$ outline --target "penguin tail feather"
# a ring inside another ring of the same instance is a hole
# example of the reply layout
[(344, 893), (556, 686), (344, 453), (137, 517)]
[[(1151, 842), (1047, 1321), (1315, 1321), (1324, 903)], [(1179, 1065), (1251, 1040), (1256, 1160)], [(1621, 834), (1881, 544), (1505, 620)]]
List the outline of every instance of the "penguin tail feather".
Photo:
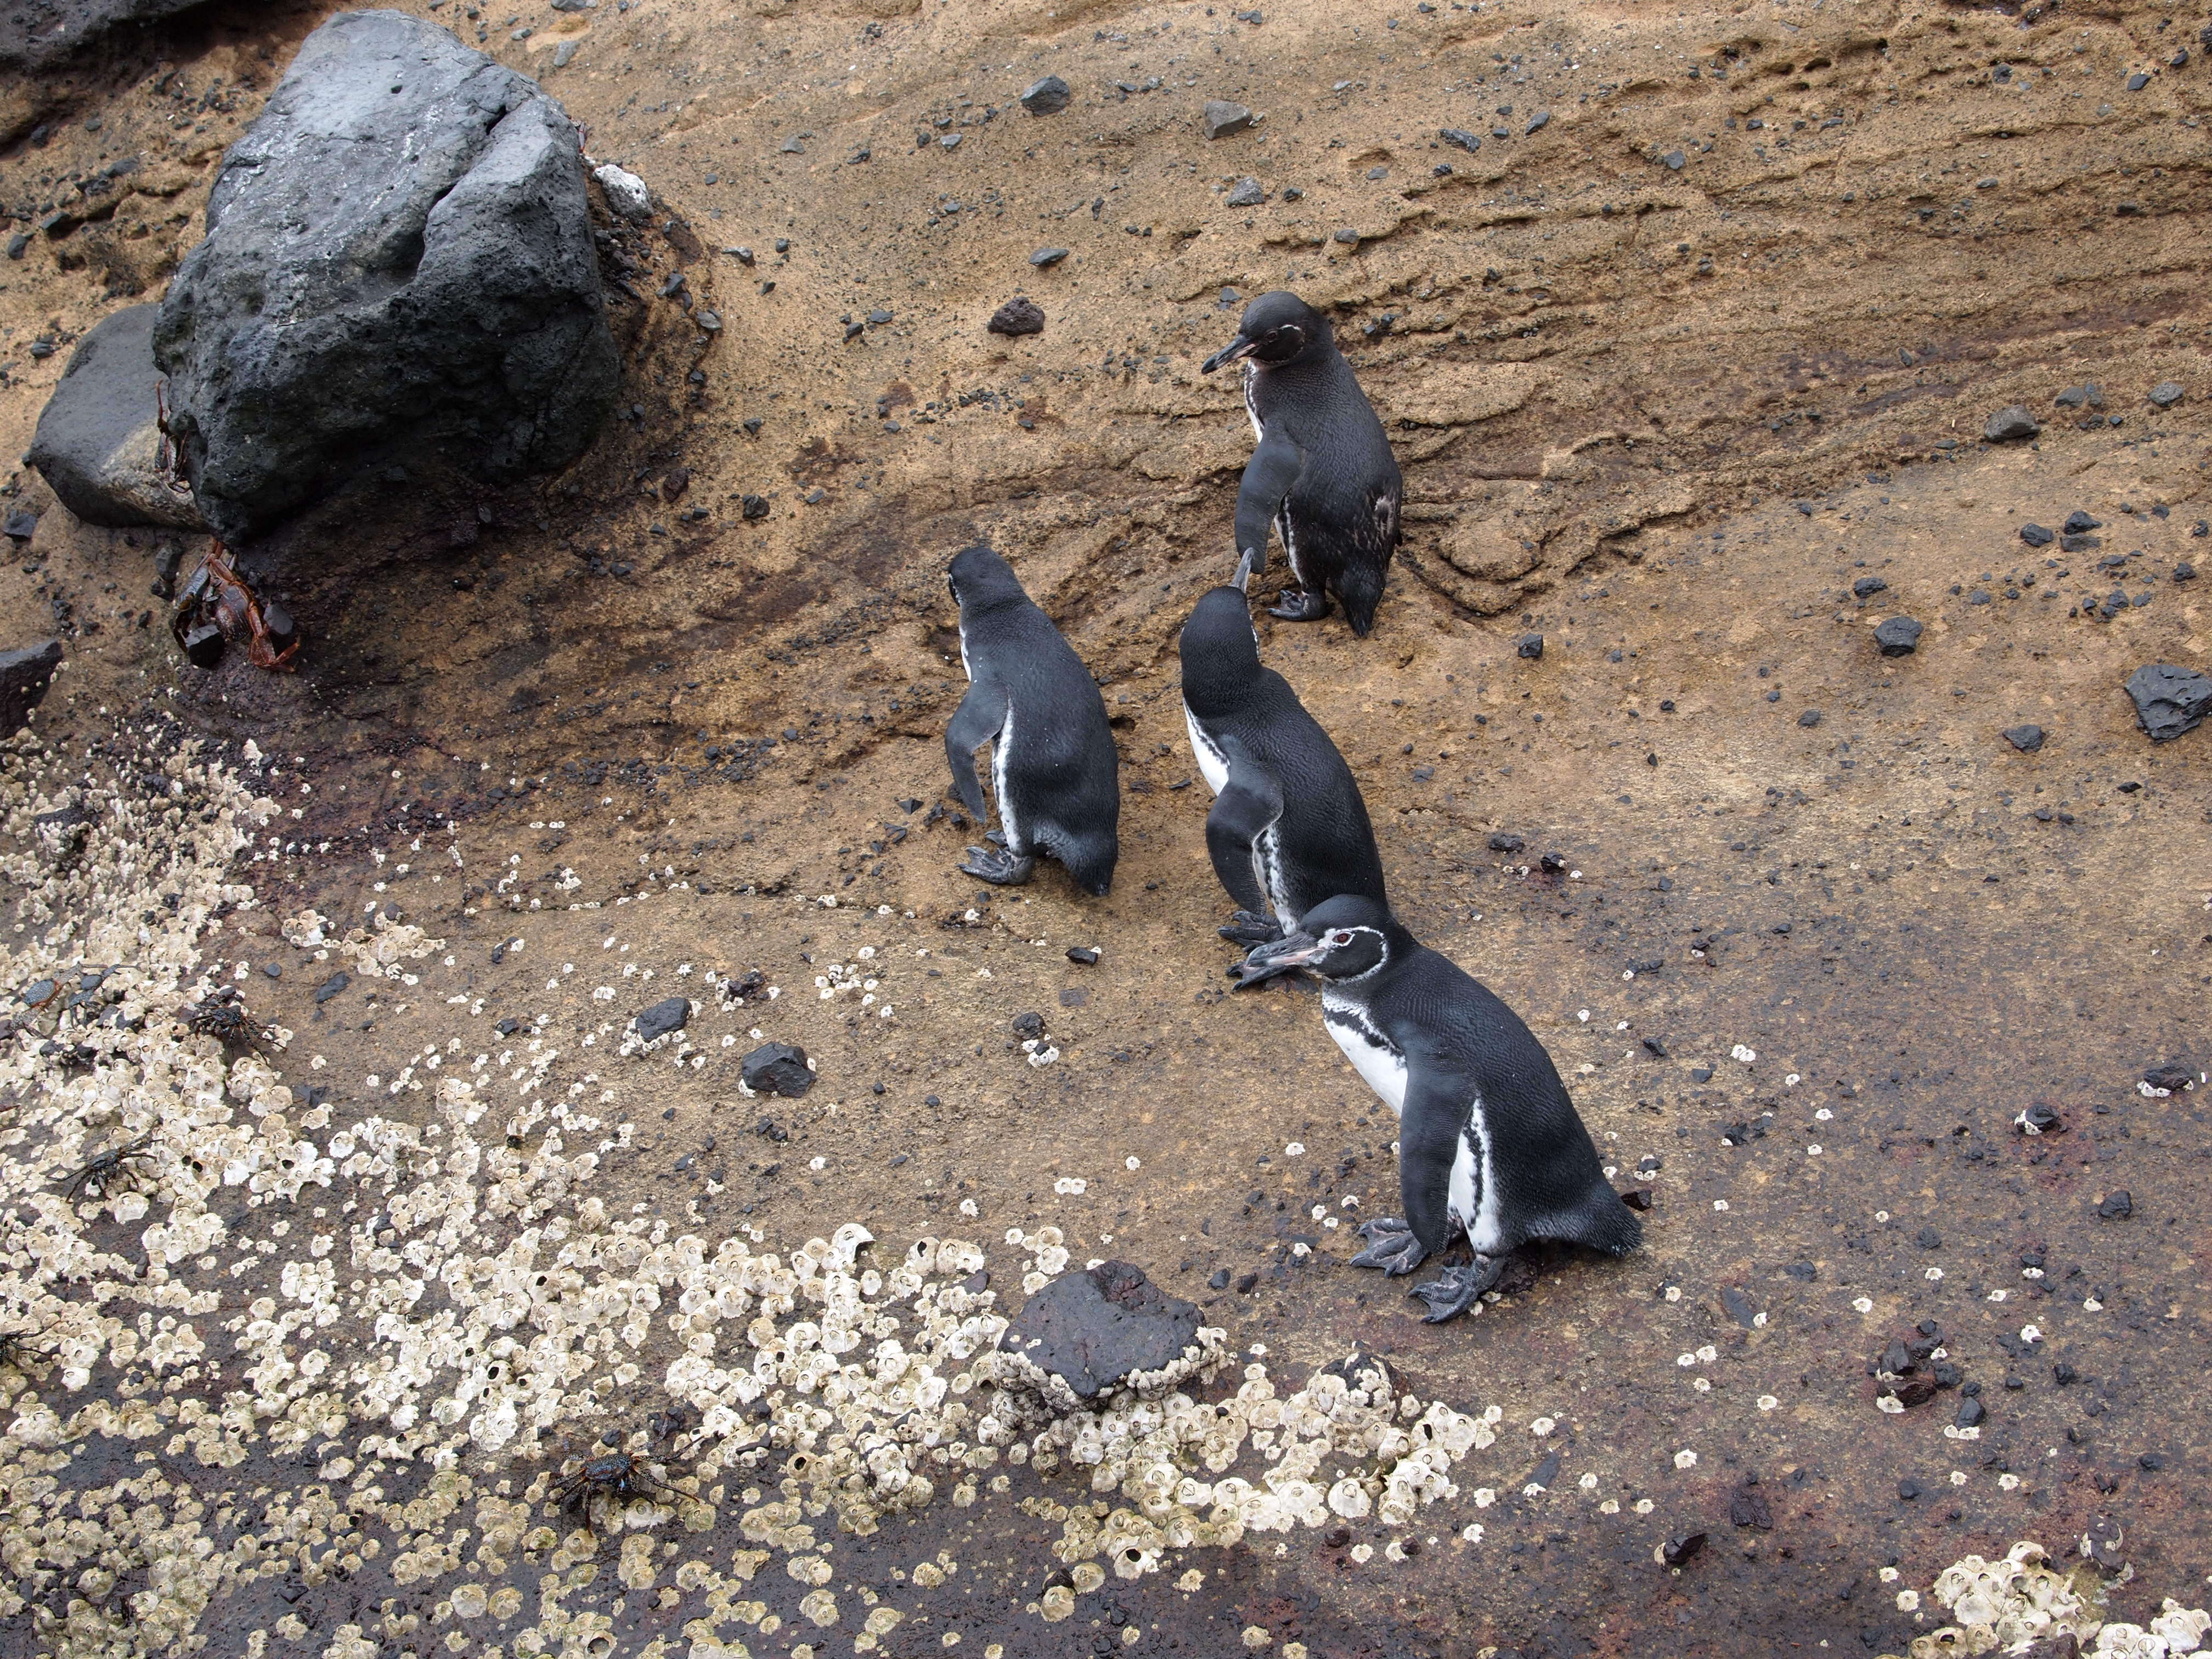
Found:
[(1644, 1237), (1643, 1224), (1608, 1186), (1587, 1209), (1579, 1241), (1589, 1247), (1615, 1255), (1623, 1255), (1641, 1246)]

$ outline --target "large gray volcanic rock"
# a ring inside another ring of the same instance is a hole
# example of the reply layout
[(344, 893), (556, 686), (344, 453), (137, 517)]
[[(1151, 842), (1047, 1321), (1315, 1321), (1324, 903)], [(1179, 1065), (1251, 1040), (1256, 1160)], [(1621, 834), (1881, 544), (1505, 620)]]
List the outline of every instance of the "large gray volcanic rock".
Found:
[(88, 523), (116, 527), (154, 524), (198, 530), (205, 526), (190, 495), (176, 495), (160, 468), (156, 391), (160, 377), (152, 358), (151, 335), (158, 307), (143, 305), (125, 308), (100, 321), (79, 343), (40, 416), (27, 458), (72, 514)]
[(613, 399), (620, 365), (605, 320), (576, 128), (534, 82), (461, 44), (443, 29), (392, 11), (340, 13), (310, 36), (262, 113), (228, 155), (209, 198), (207, 239), (185, 259), (161, 307), (154, 352), (171, 380), (172, 422), (200, 508), (219, 535), (244, 538), (368, 467), (421, 466), (500, 483), (566, 465), (585, 451)]

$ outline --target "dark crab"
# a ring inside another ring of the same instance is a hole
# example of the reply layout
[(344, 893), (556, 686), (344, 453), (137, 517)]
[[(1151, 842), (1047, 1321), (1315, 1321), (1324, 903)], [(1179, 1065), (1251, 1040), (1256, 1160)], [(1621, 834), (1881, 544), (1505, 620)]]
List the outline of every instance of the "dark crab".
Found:
[(179, 593), (170, 629), (180, 649), (197, 667), (211, 668), (220, 660), (226, 641), (244, 635), (250, 662), (263, 669), (293, 671), (301, 644), (299, 631), (281, 604), (258, 599), (237, 569), (233, 555), (221, 540), (214, 540), (200, 564)]
[(121, 1177), (136, 1178), (135, 1163), (150, 1158), (153, 1137), (150, 1133), (131, 1142), (95, 1155), (70, 1176), (64, 1194), (72, 1200), (87, 1194), (95, 1185), (104, 1199)]
[(590, 1500), (596, 1494), (603, 1494), (622, 1504), (665, 1496), (667, 1501), (681, 1504), (684, 1495), (647, 1473), (644, 1460), (627, 1453), (611, 1451), (586, 1459), (578, 1469), (555, 1483), (548, 1496), (564, 1511), (580, 1514), (588, 1525)]
[(227, 1045), (258, 1045), (276, 1042), (276, 1028), (253, 1018), (234, 986), (218, 987), (204, 1001), (185, 1004), (179, 1012), (188, 1030), (196, 1034), (214, 1036)]
[(38, 1355), (33, 1343), (45, 1334), (33, 1327), (0, 1334), (0, 1365), (12, 1366), (19, 1371), (27, 1372), (28, 1364)]

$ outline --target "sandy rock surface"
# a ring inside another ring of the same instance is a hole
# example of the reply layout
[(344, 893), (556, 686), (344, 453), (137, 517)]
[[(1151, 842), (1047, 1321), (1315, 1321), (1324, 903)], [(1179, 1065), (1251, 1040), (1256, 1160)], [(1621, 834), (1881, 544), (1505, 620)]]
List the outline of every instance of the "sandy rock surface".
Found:
[[(81, 526), (21, 467), (0, 509), (38, 515), (0, 575), (8, 645), (61, 637), (69, 661), (0, 771), (11, 1036), (0, 1091), (0, 1650), (37, 1653), (776, 1655), (1896, 1653), (2063, 1587), (2068, 1631), (2188, 1629), (2205, 1566), (2206, 1131), (2212, 731), (2152, 744), (2124, 686), (2146, 664), (2209, 671), (2203, 18), (2168, 6), (1404, 7), (611, 1), (489, 9), (408, 7), (536, 78), (650, 198), (641, 219), (594, 201), (623, 388), (592, 453), (552, 478), (333, 497), (240, 555), (309, 633), (298, 674), (180, 664), (149, 583), (199, 538)], [(1358, 1220), (1396, 1209), (1391, 1127), (1293, 987), (1233, 999), (1176, 679), (1178, 622), (1222, 578), (1249, 429), (1233, 380), (1197, 374), (1249, 295), (1285, 285), (1328, 309), (1406, 469), (1407, 534), (1372, 637), (1262, 621), (1262, 646), (1352, 763), (1407, 923), (1512, 1001), (1555, 1056), (1618, 1185), (1650, 1189), (1638, 1255), (1528, 1261), (1480, 1315), (1429, 1328), (1396, 1285), (1346, 1266)], [(215, 171), (327, 5), (210, 5), (40, 78), (0, 107), (0, 453), (20, 455), (76, 341), (108, 313), (155, 299), (194, 243)], [(1125, 766), (1121, 870), (1096, 902), (1048, 866), (1018, 891), (963, 878), (940, 732), (964, 689), (943, 563), (975, 538), (1000, 548), (1101, 681)], [(1021, 1297), (1105, 1259), (1194, 1304), (1237, 1363), (1182, 1395), (1036, 1425), (994, 1413), (988, 1356)], [(805, 1050), (804, 1096), (746, 1094), (742, 1060), (769, 1042)], [(678, 994), (690, 1015), (646, 1046), (631, 1022)], [(253, 1030), (204, 1019), (217, 986), (238, 988)], [(1911, 655), (1882, 655), (1878, 624), (1918, 621)], [(1055, 75), (1066, 106), (1032, 115), (1022, 93)], [(1042, 329), (987, 330), (1018, 295)], [(1209, 102), (1257, 118), (1209, 139)], [(1984, 439), (2014, 404), (2039, 432)]]

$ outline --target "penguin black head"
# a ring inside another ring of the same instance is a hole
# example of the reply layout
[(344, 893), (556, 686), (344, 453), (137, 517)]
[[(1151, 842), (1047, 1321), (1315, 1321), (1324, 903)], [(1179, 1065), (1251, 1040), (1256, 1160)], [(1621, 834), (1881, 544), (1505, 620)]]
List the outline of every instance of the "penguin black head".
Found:
[(1025, 596), (1018, 579), (1005, 559), (987, 545), (978, 544), (962, 550), (953, 557), (948, 568), (947, 582), (955, 601), (965, 610)]
[(1182, 632), (1179, 643), (1185, 703), (1200, 718), (1227, 712), (1237, 705), (1240, 694), (1259, 677), (1261, 667), (1244, 584), (1249, 578), (1249, 558), (1240, 562), (1237, 584), (1213, 588), (1201, 597)]
[(1245, 307), (1236, 339), (1201, 365), (1203, 374), (1248, 356), (1264, 368), (1280, 367), (1326, 349), (1334, 339), (1328, 320), (1293, 293), (1279, 289), (1257, 297)]
[(1386, 963), (1397, 945), (1408, 938), (1384, 906), (1373, 900), (1356, 896), (1338, 896), (1307, 911), (1297, 931), (1254, 950), (1246, 957), (1246, 968), (1272, 970), (1300, 966), (1331, 981), (1357, 980)]

